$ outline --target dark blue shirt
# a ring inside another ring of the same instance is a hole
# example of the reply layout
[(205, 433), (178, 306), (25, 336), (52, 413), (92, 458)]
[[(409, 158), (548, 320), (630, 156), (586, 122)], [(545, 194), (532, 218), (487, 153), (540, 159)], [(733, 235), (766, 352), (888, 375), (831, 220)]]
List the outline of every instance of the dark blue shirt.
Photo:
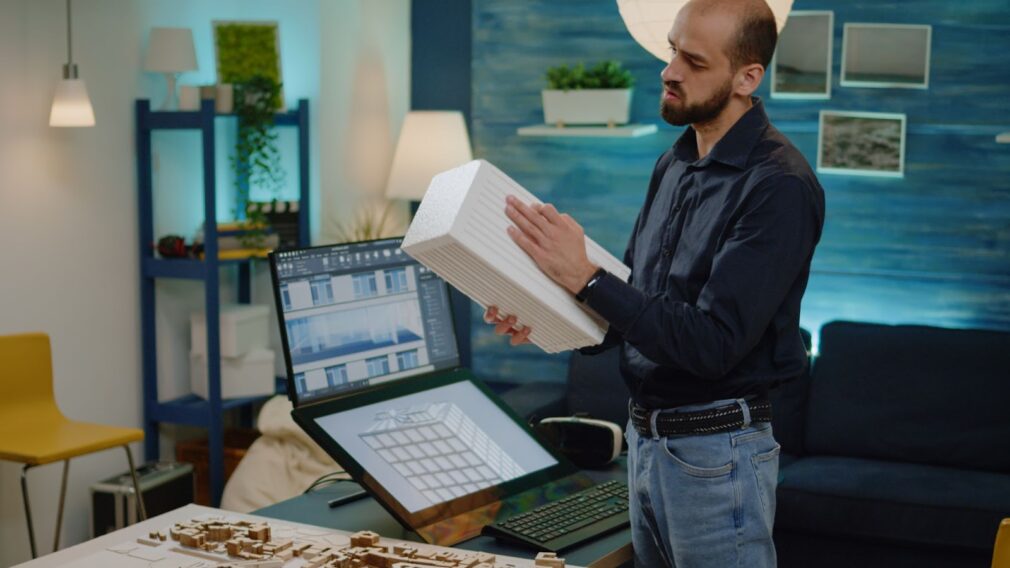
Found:
[(690, 126), (656, 164), (645, 203), (636, 222), (624, 260), (632, 270), (629, 284), (609, 274), (594, 287), (586, 303), (611, 324), (603, 346), (622, 344), (621, 371), (636, 403), (653, 409), (765, 393), (773, 384), (801, 375), (807, 360), (799, 329), (800, 304), (808, 279), (812, 257), (824, 220), (824, 192), (805, 158), (768, 120), (761, 101), (755, 97), (753, 105), (703, 159), (698, 159), (695, 132)]

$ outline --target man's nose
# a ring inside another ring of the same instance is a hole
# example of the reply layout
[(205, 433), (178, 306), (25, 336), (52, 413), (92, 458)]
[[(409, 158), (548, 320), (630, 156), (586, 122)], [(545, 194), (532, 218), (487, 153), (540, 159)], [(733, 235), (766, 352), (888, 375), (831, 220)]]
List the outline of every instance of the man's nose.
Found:
[(669, 81), (680, 82), (683, 80), (682, 68), (677, 57), (672, 57), (671, 59), (661, 72), (661, 78), (664, 83)]

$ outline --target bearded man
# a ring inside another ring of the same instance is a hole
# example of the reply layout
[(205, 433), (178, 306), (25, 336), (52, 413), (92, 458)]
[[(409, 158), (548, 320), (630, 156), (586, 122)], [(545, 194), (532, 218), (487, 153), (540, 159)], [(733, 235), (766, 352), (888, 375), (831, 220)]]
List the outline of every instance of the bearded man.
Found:
[[(548, 204), (533, 207), (510, 197), (506, 205), (512, 239), (550, 276), (610, 323), (604, 343), (583, 351), (621, 347), (621, 374), (632, 395), (627, 430), (631, 525), (636, 566), (685, 568), (772, 567), (777, 563), (772, 539), (779, 447), (771, 432), (768, 390), (803, 373), (807, 360), (799, 329), (800, 305), (824, 219), (824, 192), (802, 154), (770, 122), (759, 99), (752, 96), (764, 77), (777, 41), (775, 18), (764, 0), (693, 0), (681, 9), (668, 36), (671, 58), (662, 73), (661, 117), (675, 126), (689, 125), (673, 146), (659, 158), (623, 261), (633, 270), (627, 283), (592, 264), (586, 257), (583, 230), (576, 221)], [(517, 326), (515, 318), (490, 307), (484, 317), (515, 345), (527, 342), (530, 329)]]

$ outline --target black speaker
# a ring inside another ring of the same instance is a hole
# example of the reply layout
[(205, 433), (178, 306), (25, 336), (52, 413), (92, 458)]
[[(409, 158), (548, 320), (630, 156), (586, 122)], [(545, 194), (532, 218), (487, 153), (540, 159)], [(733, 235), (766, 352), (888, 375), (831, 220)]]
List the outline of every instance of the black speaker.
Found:
[(623, 431), (618, 425), (604, 420), (576, 417), (557, 417), (542, 419), (534, 428), (535, 432), (545, 441), (565, 456), (580, 468), (589, 469), (603, 468), (619, 456), (622, 448)]
[[(173, 510), (193, 502), (194, 492), (193, 466), (187, 463), (169, 462), (150, 462), (137, 467), (138, 480), (144, 500), (145, 508), (148, 518)], [(133, 496), (134, 488), (130, 472), (128, 471), (91, 485), (92, 507), (92, 536), (97, 537), (138, 522), (139, 516)]]

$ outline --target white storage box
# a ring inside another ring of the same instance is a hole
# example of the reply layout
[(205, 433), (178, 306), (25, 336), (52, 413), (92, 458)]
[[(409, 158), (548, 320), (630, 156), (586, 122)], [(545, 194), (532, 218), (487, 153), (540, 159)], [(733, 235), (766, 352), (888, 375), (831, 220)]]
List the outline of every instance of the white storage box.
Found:
[[(231, 398), (270, 395), (275, 394), (274, 351), (267, 349), (256, 349), (239, 358), (221, 357), (221, 398)], [(190, 352), (190, 375), (192, 392), (201, 398), (209, 399), (207, 359), (206, 354)]]
[[(269, 307), (265, 305), (225, 304), (220, 306), (220, 353), (222, 357), (240, 357), (253, 350), (269, 348)], [(207, 349), (205, 312), (196, 312), (191, 315), (191, 352), (205, 355)]]

